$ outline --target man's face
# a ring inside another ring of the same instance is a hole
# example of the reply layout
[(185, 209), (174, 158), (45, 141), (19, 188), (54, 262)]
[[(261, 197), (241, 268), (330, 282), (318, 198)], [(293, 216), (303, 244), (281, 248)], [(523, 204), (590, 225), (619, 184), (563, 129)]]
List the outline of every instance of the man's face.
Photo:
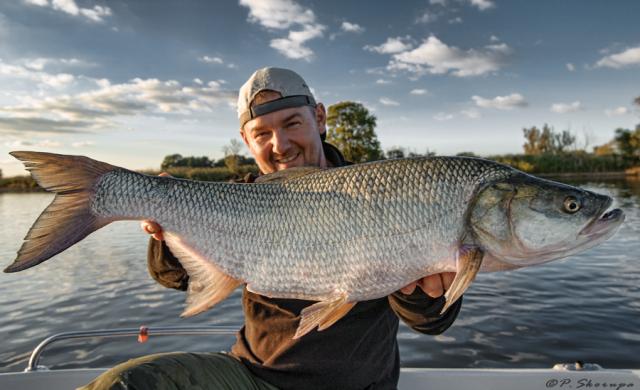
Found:
[[(327, 166), (320, 137), (325, 130), (326, 115), (323, 105), (319, 102), (315, 109), (305, 106), (284, 109), (257, 117), (246, 123), (240, 132), (245, 143), (254, 157), (261, 172), (266, 174), (293, 167), (308, 166), (317, 166), (323, 168)], [(281, 94), (269, 92), (267, 95), (263, 94), (257, 104), (261, 104), (279, 98)]]

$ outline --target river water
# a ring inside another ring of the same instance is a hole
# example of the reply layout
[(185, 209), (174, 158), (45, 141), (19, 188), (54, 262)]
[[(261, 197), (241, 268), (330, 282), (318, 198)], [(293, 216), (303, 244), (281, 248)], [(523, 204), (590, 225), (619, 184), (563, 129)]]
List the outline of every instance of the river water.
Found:
[[(607, 368), (640, 368), (640, 181), (612, 181), (585, 181), (572, 183), (615, 197), (614, 206), (622, 208), (628, 217), (618, 234), (607, 242), (582, 254), (541, 266), (506, 272), (480, 275), (465, 295), (462, 310), (454, 325), (442, 335), (432, 336), (415, 333), (402, 324), (399, 333), (402, 366), (442, 367), (547, 368), (558, 362), (588, 361), (598, 363)], [(184, 306), (184, 293), (164, 288), (153, 281), (146, 271), (146, 236), (135, 222), (119, 222), (106, 227), (49, 261), (20, 273), (0, 275), (0, 372), (17, 371), (25, 367), (31, 350), (44, 338), (56, 332), (147, 326), (182, 326), (241, 325), (243, 318), (240, 303), (240, 290), (210, 311), (189, 319), (178, 318)], [(53, 368), (106, 367), (131, 357), (161, 351), (209, 351), (228, 350), (235, 337), (172, 337), (154, 338), (146, 344), (138, 344), (134, 339), (63, 342), (47, 351), (40, 363)], [(31, 194), (0, 194), (0, 260), (3, 267), (12, 261), (28, 229), (52, 198), (50, 194), (35, 193)]]

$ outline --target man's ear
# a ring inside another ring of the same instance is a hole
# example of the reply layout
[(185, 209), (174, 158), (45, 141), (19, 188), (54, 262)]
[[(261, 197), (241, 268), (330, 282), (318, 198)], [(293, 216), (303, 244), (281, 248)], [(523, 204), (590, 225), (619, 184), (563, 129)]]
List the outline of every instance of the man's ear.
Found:
[(317, 103), (315, 109), (315, 116), (317, 127), (318, 125), (319, 134), (322, 134), (326, 132), (326, 122), (327, 116), (325, 108), (323, 104), (321, 103)]

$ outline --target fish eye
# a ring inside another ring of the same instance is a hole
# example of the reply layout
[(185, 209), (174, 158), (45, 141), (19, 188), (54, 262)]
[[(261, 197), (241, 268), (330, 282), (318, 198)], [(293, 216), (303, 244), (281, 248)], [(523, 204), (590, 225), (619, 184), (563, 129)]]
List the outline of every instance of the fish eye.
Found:
[(564, 200), (564, 210), (569, 213), (574, 213), (578, 211), (581, 207), (581, 206), (580, 202), (574, 197), (570, 196)]

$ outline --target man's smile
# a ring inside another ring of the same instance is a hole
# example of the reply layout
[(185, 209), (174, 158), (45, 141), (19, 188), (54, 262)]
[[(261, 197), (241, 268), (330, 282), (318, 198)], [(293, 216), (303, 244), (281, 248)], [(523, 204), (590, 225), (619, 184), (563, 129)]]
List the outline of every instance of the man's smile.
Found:
[(274, 158), (274, 161), (279, 165), (284, 166), (283, 169), (294, 165), (292, 164), (287, 164), (293, 162), (297, 159), (297, 158), (301, 156), (301, 153), (302, 152), (298, 151), (294, 153), (287, 156), (282, 157), (278, 158)]

